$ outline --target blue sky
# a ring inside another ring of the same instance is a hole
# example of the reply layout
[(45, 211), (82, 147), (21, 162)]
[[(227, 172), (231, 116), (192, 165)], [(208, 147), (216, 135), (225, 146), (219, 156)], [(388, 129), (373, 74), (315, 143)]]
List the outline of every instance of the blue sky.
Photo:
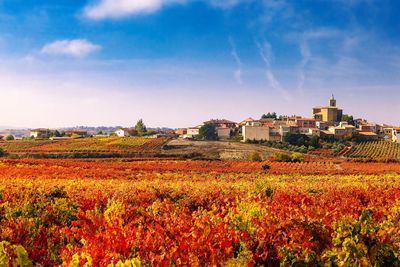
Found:
[(339, 105), (345, 112), (377, 122), (400, 124), (400, 21), (397, 17), (400, 12), (400, 2), (385, 0), (224, 0), (0, 0), (0, 114), (0, 125), (32, 127), (55, 127), (79, 125), (132, 125), (141, 117), (149, 126), (189, 127), (211, 118), (225, 118), (238, 121), (250, 116), (256, 118), (270, 110), (281, 114), (311, 116), (311, 107), (326, 103), (331, 93), (335, 94)]

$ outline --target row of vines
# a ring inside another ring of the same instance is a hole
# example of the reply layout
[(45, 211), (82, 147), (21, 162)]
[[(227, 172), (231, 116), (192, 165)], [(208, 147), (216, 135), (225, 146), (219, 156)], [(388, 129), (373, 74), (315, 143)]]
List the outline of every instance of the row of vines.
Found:
[(400, 161), (400, 145), (396, 143), (385, 141), (375, 141), (371, 142), (364, 142), (357, 144), (347, 156), (351, 158), (363, 159), (377, 161), (387, 161), (385, 162), (394, 161)]
[[(395, 173), (385, 173), (383, 164), (381, 173), (350, 175), (317, 174), (311, 175), (300, 172), (276, 175), (266, 173), (261, 170), (262, 163), (187, 161), (132, 161), (116, 160), (109, 162), (98, 160), (24, 160), (0, 160), (0, 266), (222, 266), (399, 266), (400, 236), (400, 176)], [(347, 163), (342, 167), (366, 169), (362, 163)], [(281, 168), (290, 168), (291, 164), (284, 164)], [(305, 165), (310, 169), (315, 165)]]

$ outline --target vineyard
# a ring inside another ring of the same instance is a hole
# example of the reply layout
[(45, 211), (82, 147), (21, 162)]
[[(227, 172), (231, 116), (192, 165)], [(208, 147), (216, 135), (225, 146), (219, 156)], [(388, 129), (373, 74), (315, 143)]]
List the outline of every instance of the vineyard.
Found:
[(163, 144), (165, 143), (166, 139), (162, 138), (151, 139), (149, 138), (130, 138), (108, 137), (106, 138), (85, 138), (81, 139), (59, 140), (55, 141), (49, 140), (18, 140), (14, 141), (0, 142), (0, 147), (10, 153), (61, 153), (84, 152), (96, 152), (135, 153), (148, 152), (146, 153), (158, 152)]
[[(217, 161), (168, 161), (164, 160), (136, 161), (129, 159), (99, 160), (91, 159), (77, 160), (2, 159), (0, 163), (0, 266), (224, 266), (399, 266), (400, 236), (400, 164), (344, 162), (336, 163), (223, 162)], [(331, 169), (342, 172), (337, 176)], [(267, 163), (270, 169), (263, 168)]]
[(385, 162), (396, 161), (400, 161), (400, 145), (396, 143), (384, 141), (375, 141), (373, 142), (364, 142), (356, 145), (352, 150), (347, 156), (351, 158), (361, 159), (373, 161), (381, 161)]

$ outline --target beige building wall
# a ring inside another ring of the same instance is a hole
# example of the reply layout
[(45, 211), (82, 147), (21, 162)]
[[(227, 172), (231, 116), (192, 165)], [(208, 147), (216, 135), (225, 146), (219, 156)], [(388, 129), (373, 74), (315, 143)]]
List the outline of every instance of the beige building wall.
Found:
[(198, 135), (199, 135), (199, 128), (188, 128), (187, 131), (187, 137), (193, 138), (191, 137)]
[(217, 132), (218, 138), (222, 139), (226, 139), (230, 138), (231, 129), (229, 128), (217, 128)]
[(270, 127), (266, 126), (243, 126), (242, 129), (243, 141), (252, 140), (260, 141), (264, 140), (268, 140), (270, 139), (269, 130), (270, 132)]

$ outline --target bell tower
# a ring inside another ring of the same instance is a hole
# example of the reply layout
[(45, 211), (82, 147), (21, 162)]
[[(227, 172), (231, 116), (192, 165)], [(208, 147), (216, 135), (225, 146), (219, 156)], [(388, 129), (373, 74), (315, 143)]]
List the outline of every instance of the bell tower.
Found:
[(333, 94), (332, 95), (329, 101), (329, 106), (332, 107), (336, 107), (336, 101)]

